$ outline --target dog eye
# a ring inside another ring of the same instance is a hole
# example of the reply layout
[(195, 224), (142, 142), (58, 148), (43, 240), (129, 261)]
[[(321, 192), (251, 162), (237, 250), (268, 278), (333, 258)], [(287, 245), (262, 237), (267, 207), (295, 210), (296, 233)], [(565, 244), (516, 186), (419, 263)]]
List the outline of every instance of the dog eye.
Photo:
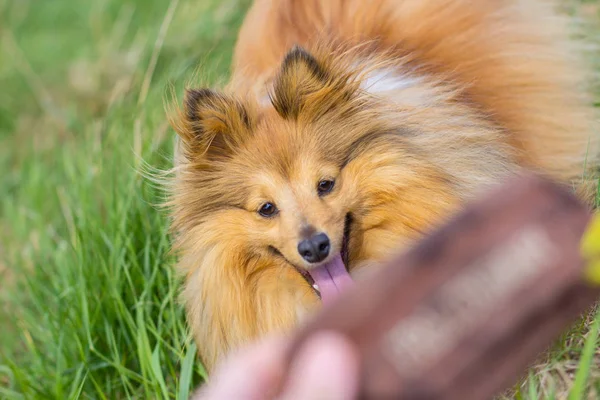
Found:
[(321, 196), (331, 192), (334, 186), (334, 181), (332, 180), (321, 180), (318, 185), (317, 190), (319, 195)]
[(275, 205), (271, 203), (264, 203), (259, 210), (259, 214), (264, 217), (272, 217), (277, 211), (277, 209)]

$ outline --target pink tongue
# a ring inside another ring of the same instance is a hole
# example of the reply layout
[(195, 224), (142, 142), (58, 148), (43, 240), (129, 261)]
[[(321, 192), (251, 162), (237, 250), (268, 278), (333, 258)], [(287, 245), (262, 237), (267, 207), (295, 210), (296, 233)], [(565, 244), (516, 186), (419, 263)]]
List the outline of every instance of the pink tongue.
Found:
[(324, 304), (329, 304), (346, 288), (351, 286), (354, 282), (348, 273), (343, 262), (340, 254), (339, 254), (329, 262), (316, 268), (310, 270), (309, 272), (314, 281), (317, 286)]

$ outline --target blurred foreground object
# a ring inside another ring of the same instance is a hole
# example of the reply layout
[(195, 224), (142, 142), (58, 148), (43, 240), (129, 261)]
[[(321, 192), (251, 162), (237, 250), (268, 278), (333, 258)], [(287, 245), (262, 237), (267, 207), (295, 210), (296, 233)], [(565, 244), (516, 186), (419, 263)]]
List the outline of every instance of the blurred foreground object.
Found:
[(302, 344), (318, 331), (331, 330), (344, 334), (361, 353), (361, 399), (487, 399), (512, 385), (547, 347), (600, 297), (600, 224), (589, 210), (569, 190), (539, 176), (525, 175), (512, 180), (472, 203), (445, 225), (425, 238), (369, 279), (343, 293), (335, 302), (327, 306), (300, 330), (289, 355), (291, 363)]

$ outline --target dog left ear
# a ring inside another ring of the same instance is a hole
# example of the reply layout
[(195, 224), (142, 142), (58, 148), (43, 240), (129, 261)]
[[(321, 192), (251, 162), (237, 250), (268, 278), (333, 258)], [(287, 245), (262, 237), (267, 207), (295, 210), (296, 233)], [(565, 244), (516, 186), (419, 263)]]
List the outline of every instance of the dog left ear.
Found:
[(177, 131), (183, 142), (195, 155), (222, 156), (230, 155), (233, 151), (241, 145), (251, 132), (253, 123), (250, 111), (245, 104), (231, 96), (208, 89), (193, 89), (186, 91), (184, 108)]
[(273, 90), (272, 103), (277, 112), (284, 118), (289, 119), (293, 119), (297, 118), (300, 111), (307, 100), (308, 96), (317, 92), (325, 88), (331, 80), (329, 72), (326, 69), (315, 57), (301, 47), (295, 46), (285, 57), (278, 75), (275, 80)]

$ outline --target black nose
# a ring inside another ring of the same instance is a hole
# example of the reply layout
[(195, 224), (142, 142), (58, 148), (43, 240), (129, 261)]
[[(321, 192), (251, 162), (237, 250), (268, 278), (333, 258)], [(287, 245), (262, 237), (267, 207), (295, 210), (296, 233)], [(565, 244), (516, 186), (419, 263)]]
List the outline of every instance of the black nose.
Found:
[(328, 256), (330, 248), (330, 242), (328, 237), (325, 233), (320, 233), (308, 239), (301, 241), (298, 246), (298, 252), (306, 261), (310, 263), (314, 263), (319, 262), (323, 260)]

